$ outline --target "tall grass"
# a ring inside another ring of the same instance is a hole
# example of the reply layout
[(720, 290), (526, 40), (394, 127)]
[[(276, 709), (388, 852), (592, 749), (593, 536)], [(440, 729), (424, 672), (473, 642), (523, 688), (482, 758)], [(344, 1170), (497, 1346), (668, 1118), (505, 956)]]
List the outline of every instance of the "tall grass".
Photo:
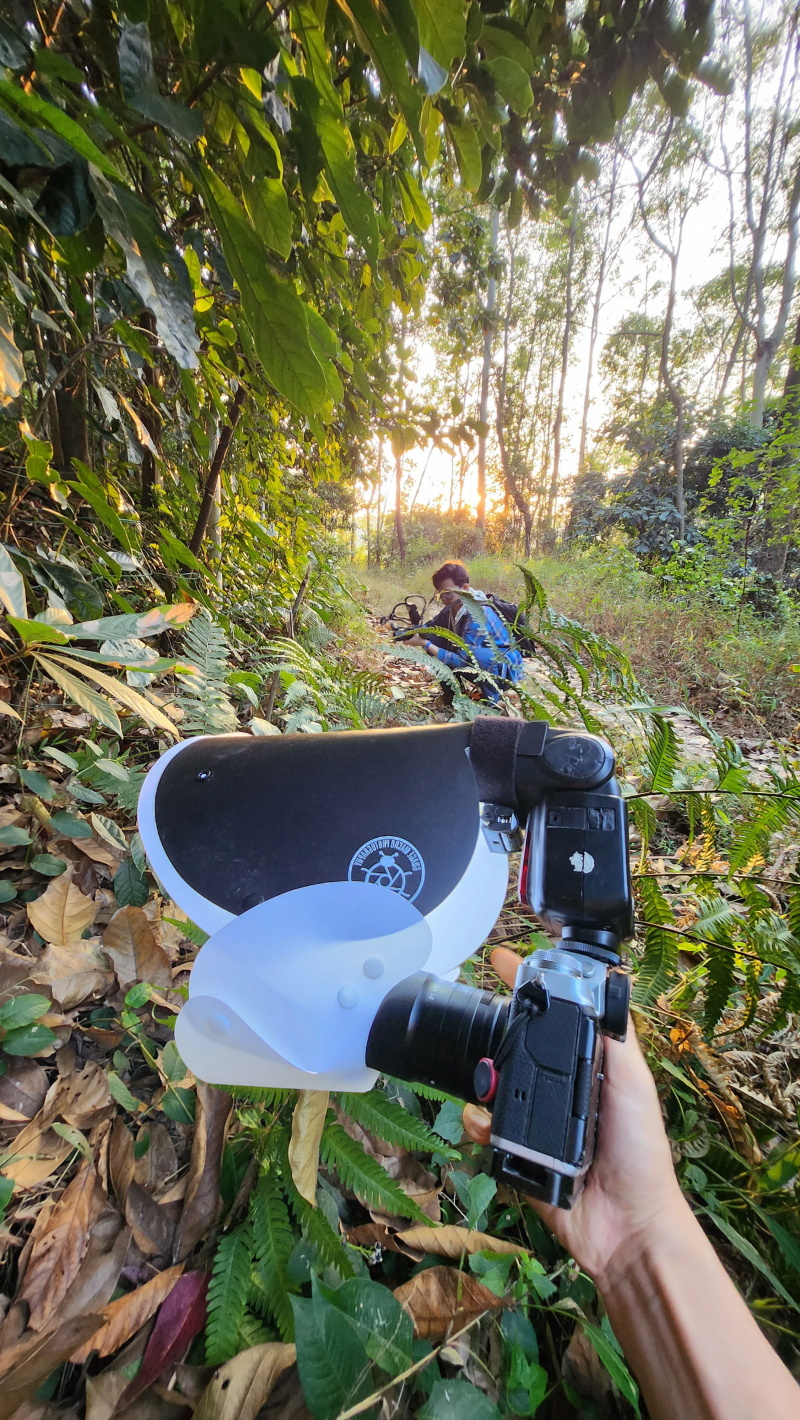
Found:
[[(665, 595), (657, 578), (645, 570), (625, 550), (605, 548), (577, 551), (557, 556), (535, 557), (526, 564), (545, 586), (552, 608), (609, 637), (627, 653), (643, 686), (662, 704), (688, 704), (710, 716), (724, 715), (742, 733), (788, 736), (800, 720), (800, 676), (790, 669), (800, 661), (800, 620), (791, 614), (783, 623), (761, 618), (746, 606), (738, 617), (715, 603), (712, 592), (683, 597)], [(368, 608), (382, 614), (410, 591), (432, 596), (431, 576), (439, 560), (404, 570), (398, 564), (384, 570), (358, 568), (353, 571), (356, 593)], [(523, 596), (523, 582), (516, 562), (489, 554), (468, 560), (472, 585), (516, 602)]]

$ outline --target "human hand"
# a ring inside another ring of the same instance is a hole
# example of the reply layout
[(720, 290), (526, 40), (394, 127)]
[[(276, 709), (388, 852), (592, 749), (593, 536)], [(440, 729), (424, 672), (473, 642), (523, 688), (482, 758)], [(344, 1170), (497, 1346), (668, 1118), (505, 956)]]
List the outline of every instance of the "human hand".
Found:
[(420, 633), (415, 633), (414, 635), (403, 637), (405, 644), (424, 648), (427, 644), (425, 639)]
[[(600, 1112), (594, 1159), (582, 1192), (569, 1212), (531, 1199), (531, 1204), (602, 1292), (603, 1278), (615, 1258), (636, 1258), (660, 1226), (668, 1227), (676, 1212), (687, 1209), (676, 1178), (655, 1085), (631, 1023), (625, 1043), (606, 1038)], [(491, 1115), (476, 1105), (465, 1106), (464, 1123), (468, 1135), (481, 1145), (489, 1142)], [(497, 948), (491, 955), (492, 966), (504, 982), (513, 986), (521, 957), (507, 948)]]

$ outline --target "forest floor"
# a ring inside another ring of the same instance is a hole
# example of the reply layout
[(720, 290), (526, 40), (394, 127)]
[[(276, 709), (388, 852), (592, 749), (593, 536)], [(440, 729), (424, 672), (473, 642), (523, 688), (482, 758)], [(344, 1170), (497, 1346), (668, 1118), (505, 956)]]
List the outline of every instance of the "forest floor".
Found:
[[(254, 1152), (279, 1120), (194, 1080), (180, 1059), (171, 1036), (201, 935), (136, 865), (134, 806), (138, 774), (167, 743), (128, 722), (121, 746), (51, 687), (32, 698), (23, 735), (10, 727), (0, 769), (6, 802), (0, 810), (0, 1062), (7, 1067), (0, 1077), (0, 1420), (192, 1420), (310, 1420), (308, 1411), (292, 1347), (279, 1340), (268, 1305), (248, 1309), (233, 1349), (215, 1351), (214, 1302), (222, 1243), (245, 1228), (259, 1170)], [(689, 1011), (662, 997), (641, 1022), (665, 1102), (679, 1075), (697, 1100), (687, 1142), (674, 1145), (683, 1164), (705, 1156), (715, 1129), (763, 1206), (775, 1204), (775, 1169), (791, 1182), (784, 1160), (787, 1137), (796, 1133), (798, 1044), (794, 1029), (770, 1030), (775, 994), (764, 996), (755, 1015), (730, 1015), (725, 1058), (708, 1046)], [(363, 1274), (399, 1291), (424, 1277), (430, 1284), (452, 1274), (474, 1289), (487, 1318), (506, 1303), (472, 1275), (441, 1264), (463, 1262), (466, 1233), (509, 1256), (520, 1253), (520, 1219), (497, 1207), (478, 1234), (446, 1160), (420, 1162), (419, 1151), (393, 1146), (345, 1118), (346, 1128), (391, 1177), (426, 1182), (429, 1214), (457, 1250), (441, 1257), (424, 1252), (435, 1229), (407, 1244), (412, 1219), (366, 1203), (358, 1188), (335, 1185), (347, 1223), (335, 1222)], [(569, 1266), (540, 1233), (534, 1243), (566, 1308), (547, 1313), (551, 1371), (568, 1381), (576, 1408), (548, 1402), (541, 1415), (630, 1414), (574, 1319), (578, 1303), (595, 1316)], [(337, 645), (353, 668), (379, 673), (390, 708), (384, 723), (443, 722), (451, 717), (429, 667), (398, 658), (378, 614), (390, 608), (384, 595), (373, 597), (371, 616), (342, 628)], [(467, 1378), (494, 1402), (500, 1398), (497, 1328), (486, 1319), (436, 1361), (443, 1378)], [(764, 734), (741, 741), (755, 781), (797, 753), (791, 741)], [(666, 800), (653, 803), (668, 829), (650, 865), (664, 875), (684, 869), (685, 839)], [(704, 772), (710, 742), (696, 718), (677, 707), (668, 711), (689, 764)], [(488, 944), (530, 942), (536, 920), (510, 896)], [(749, 1294), (764, 1286), (764, 1272), (752, 1271), (752, 1244), (728, 1229), (725, 1257)], [(591, 709), (619, 735), (641, 740), (641, 725), (625, 707), (592, 700)], [(439, 1300), (434, 1338), (459, 1326), (464, 1302)], [(498, 985), (485, 957), (467, 969), (481, 985)], [(466, 1149), (458, 1166), (467, 1185), (481, 1165)], [(291, 1256), (309, 1245), (296, 1215)], [(406, 1415), (401, 1391), (381, 1416)], [(298, 1258), (290, 1290), (300, 1293), (306, 1275)], [(525, 666), (533, 680), (547, 675), (534, 657)], [(722, 734), (731, 726), (720, 710), (714, 724)], [(450, 1118), (448, 1140), (460, 1141), (458, 1125)], [(771, 1314), (786, 1331), (786, 1310)]]

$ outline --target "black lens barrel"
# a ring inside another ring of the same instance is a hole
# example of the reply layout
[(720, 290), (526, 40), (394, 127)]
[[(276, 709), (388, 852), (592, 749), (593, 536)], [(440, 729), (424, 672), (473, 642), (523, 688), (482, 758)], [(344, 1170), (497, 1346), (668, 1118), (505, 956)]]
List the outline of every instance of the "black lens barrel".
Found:
[(424, 1083), (458, 1098), (476, 1102), (473, 1080), (475, 1066), (482, 1057), (492, 1058), (505, 1033), (510, 999), (458, 983), (444, 981), (428, 973), (419, 972), (401, 982), (385, 998), (376, 1015), (367, 1043), (366, 1062), (369, 1067), (410, 1082)]

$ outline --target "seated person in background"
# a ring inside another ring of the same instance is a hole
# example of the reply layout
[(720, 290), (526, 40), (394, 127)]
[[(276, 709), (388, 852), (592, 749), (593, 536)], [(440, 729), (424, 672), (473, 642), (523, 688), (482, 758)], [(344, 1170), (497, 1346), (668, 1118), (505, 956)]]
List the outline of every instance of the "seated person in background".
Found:
[[(412, 637), (404, 638), (407, 644), (421, 646), (431, 655), (456, 672), (466, 691), (476, 688), (482, 699), (495, 703), (499, 700), (500, 689), (518, 683), (523, 677), (522, 655), (513, 642), (507, 625), (488, 601), (484, 593), (470, 588), (468, 570), (459, 562), (447, 562), (432, 575), (433, 585), (443, 603), (443, 610)], [(481, 623), (463, 603), (459, 595), (463, 590), (482, 603), (485, 624)], [(447, 637), (436, 636), (436, 628), (455, 633), (470, 650), (464, 650)]]

